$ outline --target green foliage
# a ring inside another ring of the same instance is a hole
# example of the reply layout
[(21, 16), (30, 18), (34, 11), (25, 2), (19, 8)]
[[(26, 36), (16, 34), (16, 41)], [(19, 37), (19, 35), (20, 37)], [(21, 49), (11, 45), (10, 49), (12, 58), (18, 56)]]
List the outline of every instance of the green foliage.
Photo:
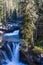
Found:
[(2, 2), (0, 2), (0, 17), (1, 19), (3, 14), (2, 9), (3, 9)]
[(43, 48), (43, 37), (39, 37), (35, 43), (35, 47), (36, 46)]
[[(35, 32), (32, 30), (36, 29), (34, 23), (36, 23), (36, 21), (38, 17), (37, 18), (36, 9), (35, 9), (34, 4), (35, 4), (35, 2), (33, 2), (34, 0), (32, 0), (32, 3), (31, 3), (31, 0), (28, 2), (28, 5), (27, 2), (24, 3), (22, 3), (22, 7), (24, 5), (24, 8), (22, 10), (25, 9), (24, 12), (22, 12), (24, 14), (25, 11), (25, 15), (23, 19), (22, 25), (23, 27), (21, 28), (20, 32), (21, 32), (22, 37), (25, 40), (25, 42), (27, 42), (27, 46), (30, 43), (30, 40), (32, 43), (35, 43), (33, 42), (35, 40), (33, 39), (33, 32)], [(28, 1), (28, 0), (25, 1)], [(34, 3), (32, 4), (32, 3)], [(24, 5), (25, 4), (25, 5)]]
[(5, 15), (4, 11), (6, 11), (4, 9), (3, 2), (4, 1), (0, 0), (0, 18), (3, 23), (5, 20)]
[(35, 46), (33, 49), (33, 51), (43, 53), (43, 48), (41, 47)]

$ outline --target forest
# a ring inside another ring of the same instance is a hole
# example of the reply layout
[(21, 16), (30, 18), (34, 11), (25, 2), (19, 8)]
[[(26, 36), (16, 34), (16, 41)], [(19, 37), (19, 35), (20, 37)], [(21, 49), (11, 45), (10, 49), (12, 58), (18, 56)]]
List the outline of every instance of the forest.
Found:
[(0, 0), (0, 65), (43, 65), (43, 0)]

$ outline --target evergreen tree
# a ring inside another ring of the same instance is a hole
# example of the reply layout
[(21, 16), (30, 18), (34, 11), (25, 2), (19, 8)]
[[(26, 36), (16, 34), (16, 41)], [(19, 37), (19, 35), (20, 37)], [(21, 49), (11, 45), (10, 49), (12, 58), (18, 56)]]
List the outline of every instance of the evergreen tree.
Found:
[(0, 19), (4, 18), (3, 17), (3, 5), (2, 0), (0, 0)]
[[(21, 27), (20, 33), (22, 37), (22, 38), (26, 44), (27, 45), (30, 43), (31, 40), (31, 45), (33, 48), (34, 44), (34, 37), (33, 39), (34, 35), (33, 37), (35, 27), (34, 23), (35, 23), (38, 17), (36, 13), (35, 4), (34, 0), (25, 0), (23, 4), (23, 2), (21, 2), (22, 4), (21, 8), (22, 6), (23, 8), (21, 12), (23, 14), (24, 14), (23, 20), (21, 24), (22, 24), (22, 29)], [(24, 4), (25, 4), (25, 5), (24, 6)], [(24, 11), (23, 12), (23, 10), (24, 10)], [(26, 42), (27, 42), (28, 43), (26, 43)]]
[(6, 22), (5, 21), (5, 4), (3, 0), (0, 0), (0, 18), (2, 23)]
[(11, 17), (13, 21), (14, 19), (16, 22), (17, 16), (16, 9), (14, 9), (14, 10)]

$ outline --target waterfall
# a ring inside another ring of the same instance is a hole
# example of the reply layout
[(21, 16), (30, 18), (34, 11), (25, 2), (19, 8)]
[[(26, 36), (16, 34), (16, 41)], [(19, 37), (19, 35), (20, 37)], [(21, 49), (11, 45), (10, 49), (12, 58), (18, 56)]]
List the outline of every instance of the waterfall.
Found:
[[(19, 57), (19, 51), (20, 49), (19, 48), (21, 43), (19, 42), (4, 42), (6, 43), (2, 46), (5, 48), (0, 50), (0, 55), (4, 58), (1, 59), (0, 57), (0, 65), (26, 65), (24, 63), (20, 62)], [(9, 37), (10, 34), (5, 35)], [(13, 34), (11, 32), (12, 35), (11, 36), (14, 34), (14, 36), (15, 34), (14, 33), (16, 32), (14, 32)], [(16, 33), (16, 34), (17, 34), (18, 33)], [(9, 39), (9, 38), (8, 37), (8, 39)], [(10, 37), (10, 38), (11, 38), (11, 37)]]
[[(19, 62), (19, 44), (16, 44), (16, 48), (15, 52), (14, 56), (15, 54), (15, 58), (16, 62)], [(18, 45), (18, 46), (17, 47), (17, 45)]]
[[(4, 61), (1, 60), (2, 63), (2, 65), (26, 65), (22, 63), (19, 61), (19, 51), (20, 49), (19, 48), (20, 43), (14, 43), (14, 42), (12, 43), (13, 47), (12, 47), (12, 50), (11, 50), (9, 43), (8, 44), (6, 44), (7, 46), (6, 48), (7, 50), (3, 51), (1, 50), (1, 53), (4, 58)], [(8, 52), (8, 54), (10, 53), (11, 56), (9, 60), (9, 56), (7, 55), (7, 52)], [(9, 51), (8, 50), (9, 50)], [(10, 60), (11, 59), (11, 60)], [(5, 63), (5, 64), (4, 64)]]

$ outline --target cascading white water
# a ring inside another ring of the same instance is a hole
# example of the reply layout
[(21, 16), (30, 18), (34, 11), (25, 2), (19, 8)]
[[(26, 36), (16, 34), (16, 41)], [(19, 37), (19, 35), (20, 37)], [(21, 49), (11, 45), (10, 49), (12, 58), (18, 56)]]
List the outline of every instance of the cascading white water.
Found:
[[(19, 44), (16, 44), (16, 47), (14, 56), (15, 58), (13, 59), (17, 61), (14, 62), (19, 62)], [(17, 45), (18, 45), (18, 46), (17, 47)]]
[(15, 49), (15, 51), (13, 47), (13, 54), (12, 61), (11, 61), (6, 65), (26, 65), (20, 62), (19, 61), (19, 42), (18, 44), (14, 44)]
[[(19, 46), (21, 43), (20, 42), (14, 43), (16, 42), (10, 42), (9, 44), (9, 42), (4, 45), (5, 46), (5, 50), (3, 50), (5, 51), (1, 50), (1, 55), (4, 57), (3, 62), (1, 59), (1, 64), (0, 65), (25, 65), (25, 64), (19, 61), (19, 49), (20, 51)], [(9, 58), (10, 56), (10, 60)], [(11, 34), (11, 36), (12, 36), (12, 35)], [(13, 46), (10, 46), (11, 45)], [(11, 47), (12, 47), (12, 48), (11, 49)]]
[(9, 50), (8, 54), (9, 52), (12, 57), (10, 61), (9, 58), (8, 59), (7, 55), (5, 51), (1, 51), (1, 52), (5, 58), (4, 60), (6, 63), (7, 64), (3, 64), (4, 62), (3, 63), (2, 61), (2, 65), (26, 65), (22, 63), (19, 61), (19, 43), (13, 43), (15, 42), (12, 43), (13, 47), (12, 49), (13, 49), (12, 51), (9, 44), (7, 44), (7, 49)]

